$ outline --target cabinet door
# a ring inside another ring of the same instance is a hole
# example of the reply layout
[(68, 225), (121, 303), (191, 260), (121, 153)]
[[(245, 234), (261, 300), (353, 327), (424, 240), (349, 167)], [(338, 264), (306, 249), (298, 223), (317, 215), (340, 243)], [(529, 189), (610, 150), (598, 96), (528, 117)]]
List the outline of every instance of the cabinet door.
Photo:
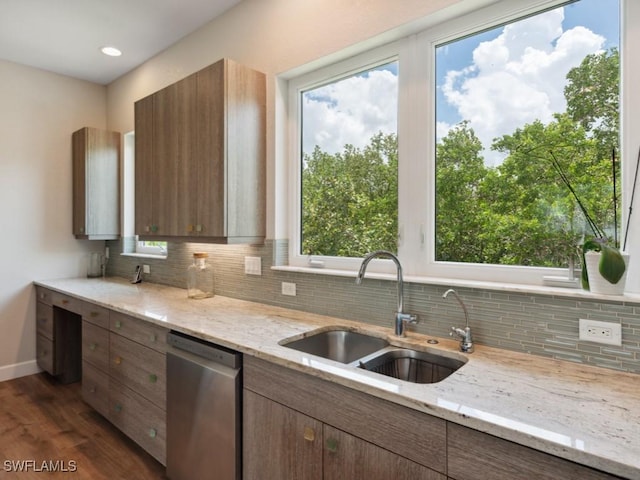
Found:
[(135, 102), (135, 232), (140, 235), (154, 235), (156, 228), (153, 222), (153, 202), (152, 198), (154, 165), (153, 160), (153, 96), (149, 96)]
[(322, 424), (318, 421), (297, 412), (248, 390), (244, 390), (243, 405), (243, 480), (277, 479), (282, 480), (322, 480)]
[(153, 94), (153, 148), (154, 154), (153, 177), (153, 199), (157, 229), (157, 234), (164, 236), (184, 236), (188, 234), (186, 227), (187, 219), (195, 218), (194, 186), (189, 183), (192, 170), (192, 158), (194, 145), (191, 134), (195, 126), (195, 76), (192, 75)]
[(266, 85), (265, 75), (230, 60), (226, 60), (226, 93), (225, 97), (226, 115), (225, 122), (227, 143), (225, 147), (226, 161), (225, 165), (226, 181), (226, 213), (227, 217), (226, 234), (230, 237), (265, 237), (266, 201), (266, 152)]
[(73, 149), (73, 233), (78, 238), (101, 239), (111, 239), (118, 238), (120, 232), (119, 207), (120, 133), (112, 132), (86, 127), (73, 133), (72, 137)]
[(446, 480), (445, 476), (400, 456), (327, 425), (324, 425), (323, 435), (324, 441), (324, 480), (386, 480), (390, 479), (399, 480)]
[(196, 230), (197, 235), (213, 237), (221, 237), (225, 235), (225, 148), (225, 80), (224, 61), (220, 61), (196, 73), (198, 101), (197, 111), (198, 119), (196, 131), (197, 138), (196, 157), (198, 161), (197, 177), (195, 179), (199, 194), (196, 199), (197, 205), (197, 221), (200, 228)]

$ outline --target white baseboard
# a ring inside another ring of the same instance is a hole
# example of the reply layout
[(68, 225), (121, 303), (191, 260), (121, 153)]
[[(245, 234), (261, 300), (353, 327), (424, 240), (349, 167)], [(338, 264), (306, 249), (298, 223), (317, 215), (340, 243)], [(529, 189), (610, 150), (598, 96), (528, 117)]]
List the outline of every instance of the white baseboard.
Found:
[(37, 365), (36, 360), (28, 361), (10, 365), (0, 366), (0, 382), (38, 373), (42, 371)]

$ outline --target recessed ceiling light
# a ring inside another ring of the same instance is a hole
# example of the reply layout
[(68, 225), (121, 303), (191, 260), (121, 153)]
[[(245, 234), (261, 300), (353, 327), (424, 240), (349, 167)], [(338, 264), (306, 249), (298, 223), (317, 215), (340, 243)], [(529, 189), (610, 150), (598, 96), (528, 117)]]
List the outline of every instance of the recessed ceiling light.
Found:
[(106, 55), (115, 57), (123, 55), (121, 51), (115, 47), (111, 46), (105, 46), (100, 49), (102, 53)]

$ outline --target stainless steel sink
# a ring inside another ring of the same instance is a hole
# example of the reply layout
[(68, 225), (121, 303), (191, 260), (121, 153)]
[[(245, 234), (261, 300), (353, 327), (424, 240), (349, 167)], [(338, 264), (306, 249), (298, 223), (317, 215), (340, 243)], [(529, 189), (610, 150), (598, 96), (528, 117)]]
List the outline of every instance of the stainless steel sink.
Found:
[(397, 349), (388, 351), (364, 362), (360, 362), (360, 368), (402, 380), (415, 383), (437, 383), (446, 378), (465, 364), (466, 360), (457, 359), (433, 353), (417, 351), (409, 349)]
[(288, 342), (287, 341), (280, 343), (284, 346), (310, 354), (337, 361), (347, 364), (371, 354), (388, 346), (390, 344), (384, 339), (342, 329), (335, 329), (316, 333), (301, 339)]

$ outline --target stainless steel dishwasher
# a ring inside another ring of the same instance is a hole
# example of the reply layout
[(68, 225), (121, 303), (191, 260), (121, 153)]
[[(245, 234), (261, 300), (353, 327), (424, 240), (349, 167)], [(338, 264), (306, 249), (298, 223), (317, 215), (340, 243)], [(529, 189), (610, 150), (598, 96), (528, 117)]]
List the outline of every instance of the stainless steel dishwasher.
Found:
[(237, 352), (173, 331), (168, 334), (167, 368), (167, 476), (172, 480), (214, 479), (219, 480), (241, 480), (241, 354)]

